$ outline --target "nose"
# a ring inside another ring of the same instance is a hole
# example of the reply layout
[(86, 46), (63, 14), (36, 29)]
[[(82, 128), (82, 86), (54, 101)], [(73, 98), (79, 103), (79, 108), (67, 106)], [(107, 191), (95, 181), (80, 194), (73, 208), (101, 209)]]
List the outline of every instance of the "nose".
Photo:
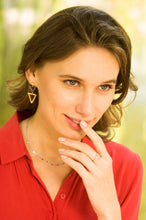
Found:
[(94, 93), (93, 95), (92, 91), (85, 91), (87, 92), (83, 92), (80, 96), (77, 103), (76, 108), (76, 112), (84, 117), (89, 117), (91, 114), (93, 117), (95, 110), (95, 104)]

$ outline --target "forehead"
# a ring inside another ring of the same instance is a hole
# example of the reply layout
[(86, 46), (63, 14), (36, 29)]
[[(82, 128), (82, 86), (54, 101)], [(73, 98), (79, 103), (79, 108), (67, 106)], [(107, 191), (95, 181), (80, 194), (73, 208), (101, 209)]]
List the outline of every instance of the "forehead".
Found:
[(61, 61), (53, 62), (48, 62), (44, 65), (43, 70), (44, 68), (44, 72), (50, 72), (50, 73), (53, 77), (65, 74), (63, 75), (72, 75), (83, 79), (88, 81), (89, 82), (95, 80), (103, 81), (104, 79), (106, 80), (110, 80), (110, 78), (115, 78), (116, 80), (119, 70), (119, 65), (116, 59), (113, 54), (106, 49), (102, 48), (92, 47), (88, 47), (90, 48), (83, 48), (77, 51), (67, 58)]

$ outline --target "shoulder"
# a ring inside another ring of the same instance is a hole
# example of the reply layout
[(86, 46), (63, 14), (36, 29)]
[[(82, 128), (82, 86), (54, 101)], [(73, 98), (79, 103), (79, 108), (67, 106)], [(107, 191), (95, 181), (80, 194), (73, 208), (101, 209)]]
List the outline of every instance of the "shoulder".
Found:
[(19, 112), (16, 112), (0, 129), (0, 164), (4, 165), (5, 164), (9, 163), (18, 159), (26, 154), (26, 148), (24, 142), (23, 136), (21, 130), (19, 122), (20, 122), (27, 117), (26, 116), (23, 112), (19, 114)]
[(27, 111), (25, 113), (25, 111), (23, 112), (15, 112), (11, 118), (1, 127), (0, 128), (0, 141), (4, 139), (4, 138), (6, 135), (8, 139), (9, 135), (7, 134), (12, 134), (13, 136), (14, 132), (18, 133), (17, 132), (19, 129), (19, 122), (28, 117), (29, 115)]
[(9, 151), (13, 143), (15, 138), (16, 138), (16, 134), (19, 132), (17, 132), (18, 128), (17, 123), (18, 125), (17, 114), (15, 113), (0, 129), (0, 164), (3, 158), (3, 156), (10, 154), (9, 153)]
[(4, 125), (0, 128), (0, 142), (2, 142), (5, 138), (5, 140), (10, 136), (8, 134), (12, 132), (15, 128), (18, 123), (17, 116), (16, 112)]
[(106, 143), (105, 144), (106, 148), (111, 157), (112, 157), (114, 163), (115, 160), (117, 164), (117, 161), (119, 165), (126, 164), (126, 165), (128, 164), (135, 165), (132, 163), (135, 163), (140, 166), (142, 165), (141, 159), (140, 158), (138, 154), (132, 151), (132, 150), (125, 146), (121, 144), (111, 141), (110, 141)]
[(143, 175), (143, 167), (141, 159), (138, 154), (134, 152), (125, 146), (111, 141), (105, 144), (107, 149), (107, 150), (112, 158), (113, 164), (113, 169), (115, 184), (117, 192), (118, 197), (121, 207), (122, 218), (131, 219), (138, 219), (134, 217), (138, 215), (142, 193)]
[(113, 162), (113, 170), (115, 178), (115, 182), (119, 183), (122, 182), (124, 188), (131, 187), (131, 184), (136, 185), (139, 187), (139, 191), (142, 187), (143, 171), (143, 165), (140, 156), (136, 153), (131, 150), (125, 146), (112, 141), (109, 142), (105, 144), (107, 150), (111, 157)]

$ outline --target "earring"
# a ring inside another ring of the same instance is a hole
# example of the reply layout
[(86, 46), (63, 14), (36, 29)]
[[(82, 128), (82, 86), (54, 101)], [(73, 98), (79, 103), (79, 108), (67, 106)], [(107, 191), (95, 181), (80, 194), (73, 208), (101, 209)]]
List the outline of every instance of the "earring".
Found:
[(29, 88), (30, 92), (28, 92), (28, 97), (31, 104), (33, 104), (33, 102), (34, 102), (37, 95), (37, 94), (33, 92), (37, 89), (36, 88), (32, 83), (30, 86), (29, 84)]

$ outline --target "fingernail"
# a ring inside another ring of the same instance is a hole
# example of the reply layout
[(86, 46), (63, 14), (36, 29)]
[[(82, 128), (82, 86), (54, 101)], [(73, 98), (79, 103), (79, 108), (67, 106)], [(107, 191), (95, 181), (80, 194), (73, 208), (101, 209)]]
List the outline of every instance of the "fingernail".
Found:
[(63, 142), (66, 141), (66, 138), (62, 137), (59, 137), (58, 140), (59, 142)]
[(58, 153), (63, 153), (65, 150), (61, 148), (57, 150), (60, 152)]
[(63, 159), (67, 159), (67, 157), (63, 155), (61, 155), (62, 160)]
[(80, 122), (81, 126), (86, 127), (89, 125), (84, 121), (82, 121)]

